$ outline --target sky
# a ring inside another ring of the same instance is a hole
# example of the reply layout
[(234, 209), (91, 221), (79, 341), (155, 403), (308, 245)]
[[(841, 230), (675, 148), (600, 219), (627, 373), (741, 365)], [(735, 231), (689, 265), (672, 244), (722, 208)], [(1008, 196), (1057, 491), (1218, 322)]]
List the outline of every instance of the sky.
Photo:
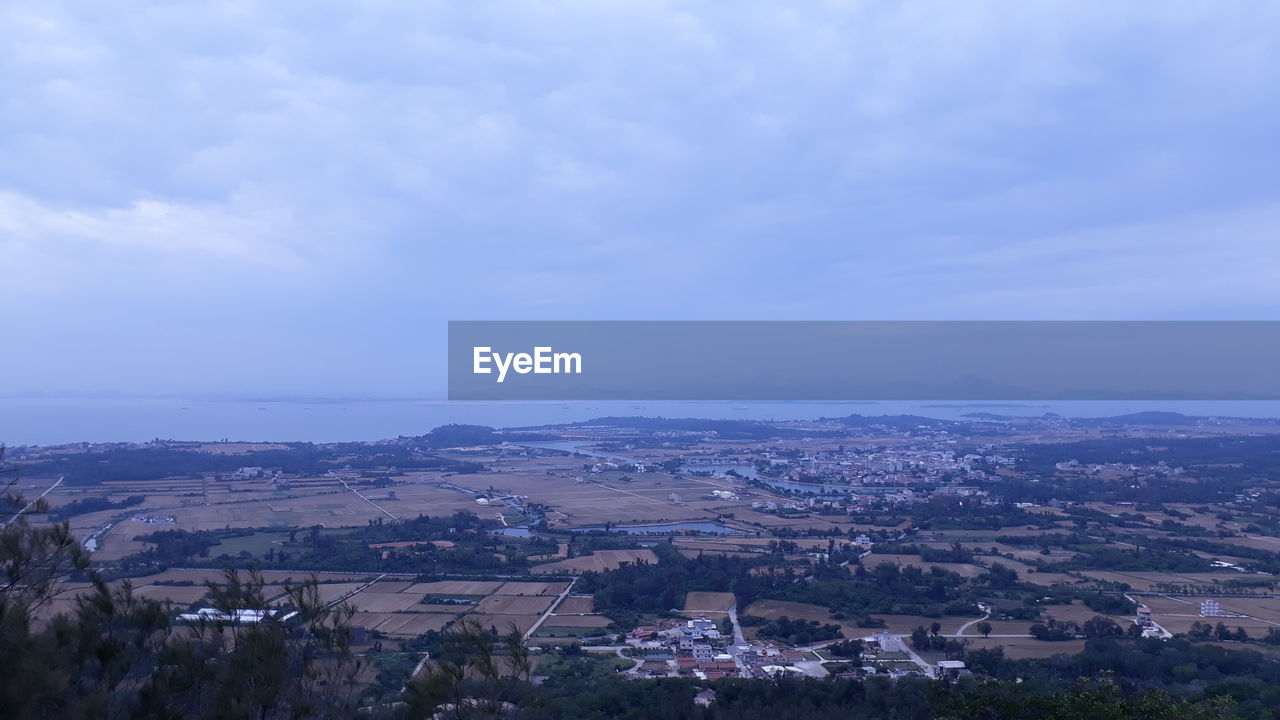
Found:
[(85, 2), (9, 0), (0, 7), (0, 374), (0, 394), (439, 396), (444, 394), (446, 321), (468, 319), (1280, 319), (1280, 173), (1273, 144), (1280, 135), (1280, 5), (1269, 0), (1158, 2), (687, 2), (590, 0), (530, 2)]

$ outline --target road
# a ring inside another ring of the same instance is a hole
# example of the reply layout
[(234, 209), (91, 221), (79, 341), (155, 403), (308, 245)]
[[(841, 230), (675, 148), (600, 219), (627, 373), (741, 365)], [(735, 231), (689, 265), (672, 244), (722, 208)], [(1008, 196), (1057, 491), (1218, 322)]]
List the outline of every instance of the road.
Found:
[(529, 629), (523, 636), (526, 641), (531, 637), (546, 619), (552, 615), (554, 610), (569, 594), (573, 586), (576, 582), (577, 578), (573, 578), (569, 583), (567, 587)]
[(4, 527), (17, 520), (23, 514), (33, 507), (42, 499), (60, 485), (63, 481), (65, 476), (60, 476), (57, 481), (25, 506), (4, 523)]
[(344, 594), (338, 598), (326, 604), (324, 607), (329, 608), (336, 606), (368, 588), (388, 576), (384, 573), (353, 590)]
[(359, 497), (392, 520), (399, 520), (399, 517), (386, 510), (348, 484), (344, 478), (338, 476), (337, 478), (344, 487)]
[(736, 603), (728, 609), (727, 614), (732, 624), (734, 649), (732, 653), (733, 658), (741, 676), (748, 677), (748, 669), (746, 663), (742, 660), (740, 649), (748, 646), (742, 631), (738, 618)]
[(728, 616), (732, 623), (733, 627), (733, 641), (735, 645), (743, 646), (748, 644), (743, 634), (738, 618), (736, 604), (729, 608), (728, 612)]
[(991, 606), (980, 603), (977, 606), (986, 613), (982, 617), (968, 622), (961, 626), (955, 635), (957, 637), (963, 637), (968, 629), (973, 625), (986, 620), (990, 617), (992, 610)]
[(640, 669), (644, 662), (643, 657), (634, 658), (626, 656), (624, 653), (628, 646), (614, 647), (616, 655), (621, 659), (633, 661), (635, 665), (626, 671), (626, 674), (633, 677), (638, 676)]
[(937, 668), (927, 662), (911, 647), (909, 643), (903, 643), (906, 652), (913, 662), (924, 671), (927, 677), (933, 678), (937, 678)]
[[(304, 576), (314, 575), (340, 575), (345, 576), (358, 575), (369, 576), (374, 572), (364, 572), (357, 570), (345, 569), (310, 569), (270, 568), (271, 571), (298, 573)], [(512, 580), (529, 580), (530, 576), (526, 574), (486, 574), (485, 577)], [(575, 578), (556, 575), (538, 575), (538, 581), (566, 581), (575, 580)], [(387, 577), (399, 577), (411, 579), (418, 577), (419, 573), (407, 572), (387, 572), (381, 574)], [(210, 567), (200, 567), (172, 567), (168, 569), (175, 570), (209, 571)]]

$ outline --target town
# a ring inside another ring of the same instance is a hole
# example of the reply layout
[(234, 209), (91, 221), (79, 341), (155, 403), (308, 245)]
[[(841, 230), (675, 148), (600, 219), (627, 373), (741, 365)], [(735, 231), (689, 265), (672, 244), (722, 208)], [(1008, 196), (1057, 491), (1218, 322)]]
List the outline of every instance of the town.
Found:
[[(159, 603), (178, 625), (286, 623), (298, 613), (295, 584), (312, 577), (321, 607), (345, 610), (354, 654), (366, 662), (354, 681), (367, 706), (393, 702), (407, 682), (432, 669), (450, 634), (476, 627), (495, 638), (512, 632), (532, 658), (534, 680), (549, 682), (582, 663), (630, 682), (681, 680), (708, 684), (731, 678), (958, 683), (1034, 670), (1123, 641), (1164, 643), (1184, 654), (1210, 647), (1271, 655), (1279, 645), (1280, 494), (1273, 450), (1280, 424), (1270, 421), (1145, 414), (1103, 419), (1016, 418), (977, 413), (964, 421), (862, 416), (777, 423), (612, 417), (573, 425), (524, 428), (445, 426), (420, 436), (326, 446), (263, 442), (179, 442), (8, 448), (6, 462), (19, 473), (18, 490), (44, 503), (30, 523), (66, 522), (109, 585)], [(214, 601), (225, 568), (251, 574), (263, 601), (236, 607)], [(77, 607), (72, 594), (53, 597), (38, 612), (45, 620)]]

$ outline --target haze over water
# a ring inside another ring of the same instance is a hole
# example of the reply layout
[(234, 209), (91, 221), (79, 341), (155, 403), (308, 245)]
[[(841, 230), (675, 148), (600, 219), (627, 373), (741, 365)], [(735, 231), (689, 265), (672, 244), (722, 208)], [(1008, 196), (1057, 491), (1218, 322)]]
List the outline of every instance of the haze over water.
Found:
[(422, 434), (438, 426), (453, 423), (521, 427), (576, 422), (607, 416), (651, 416), (754, 420), (803, 420), (859, 414), (868, 416), (905, 414), (951, 419), (978, 412), (1015, 416), (1038, 416), (1050, 413), (1071, 417), (1104, 417), (1144, 411), (1167, 411), (1199, 416), (1280, 418), (1279, 401), (1109, 401), (959, 402), (663, 402), (659, 401), (486, 403), (425, 400), (309, 400), (305, 401), (193, 400), (177, 398), (0, 398), (0, 443), (11, 445), (46, 445), (79, 442), (142, 442), (157, 438), (183, 440), (304, 441), (320, 442), (367, 441)]

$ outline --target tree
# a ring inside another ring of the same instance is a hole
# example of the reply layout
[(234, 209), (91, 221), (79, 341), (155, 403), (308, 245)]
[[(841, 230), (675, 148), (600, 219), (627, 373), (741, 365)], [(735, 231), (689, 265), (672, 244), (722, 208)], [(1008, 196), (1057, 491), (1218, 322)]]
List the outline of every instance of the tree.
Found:
[(993, 683), (957, 697), (952, 711), (944, 716), (950, 718), (999, 718), (1003, 720), (1120, 720), (1216, 720), (1228, 717), (1229, 701), (1221, 698), (1211, 703), (1193, 704), (1184, 700), (1176, 700), (1159, 691), (1124, 697), (1113, 684), (1080, 681), (1068, 692), (1043, 695), (1029, 695), (1019, 692), (1017, 686)]
[(499, 637), (473, 620), (463, 618), (443, 634), (440, 654), (406, 682), (406, 699), (411, 717), (462, 720), (478, 717), (495, 717), (518, 705), (527, 698), (527, 685), (531, 675), (532, 664), (520, 630), (512, 624), (506, 634)]
[[(86, 717), (301, 718), (351, 717), (354, 713), (355, 678), (363, 664), (351, 655), (348, 622), (356, 610), (350, 605), (331, 606), (321, 601), (316, 579), (285, 588), (285, 599), (279, 604), (267, 603), (261, 574), (227, 571), (222, 582), (208, 584), (215, 612), (188, 627), (172, 625), (169, 611), (154, 600), (137, 597), (127, 580), (112, 589), (90, 569), (88, 558), (65, 523), (37, 526), (27, 522), (27, 514), (44, 506), (10, 493), (2, 500), (7, 518), (0, 532), (0, 701), (6, 718)], [(34, 622), (37, 613), (55, 597), (64, 594), (69, 580), (88, 581), (88, 588), (72, 599), (73, 611)]]
[(989, 636), (993, 629), (993, 627), (990, 622), (984, 621), (980, 621), (975, 626), (977, 631), (985, 637), (989, 637)]
[(1086, 637), (1093, 638), (1124, 635), (1124, 632), (1120, 626), (1109, 618), (1102, 616), (1096, 616), (1084, 622), (1082, 630)]
[(4, 484), (0, 496), (0, 516), (5, 517), (0, 534), (0, 630), (26, 628), (34, 612), (51, 600), (56, 593), (58, 583), (76, 573), (85, 574), (89, 567), (89, 560), (81, 545), (72, 535), (68, 521), (46, 526), (33, 526), (28, 523), (28, 514), (47, 510), (47, 505), (41, 498), (27, 503), (22, 495), (13, 491), (18, 481), (17, 470), (5, 467), (5, 448), (0, 445), (0, 483)]
[(931, 639), (927, 630), (921, 625), (912, 631), (911, 636), (911, 641), (912, 645), (916, 650), (921, 651), (927, 650), (931, 648)]
[(945, 641), (943, 648), (947, 660), (964, 660), (968, 648), (970, 643), (966, 640), (949, 639)]

